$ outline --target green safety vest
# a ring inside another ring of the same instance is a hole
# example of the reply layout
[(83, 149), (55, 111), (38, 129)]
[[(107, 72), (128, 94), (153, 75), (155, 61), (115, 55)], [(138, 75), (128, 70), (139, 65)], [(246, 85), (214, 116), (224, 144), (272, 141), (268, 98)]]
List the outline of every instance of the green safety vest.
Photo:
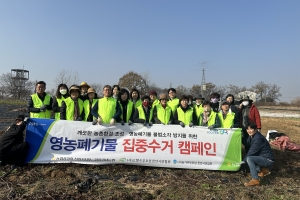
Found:
[[(212, 110), (209, 117), (210, 119), (208, 121), (208, 126), (214, 125), (215, 123), (215, 119), (217, 115), (217, 113), (213, 111)], [(202, 126), (203, 126), (202, 123), (202, 115), (200, 115), (199, 120), (199, 125)]]
[[(142, 104), (141, 106), (138, 106), (137, 109), (139, 113), (139, 119), (143, 119), (146, 120), (146, 118), (143, 108)], [(152, 119), (153, 111), (152, 107), (150, 110), (150, 114), (148, 124)]]
[[(66, 105), (66, 120), (73, 121), (75, 121), (74, 116), (75, 104), (72, 98), (70, 97), (69, 97), (64, 100), (64, 101)], [(83, 110), (83, 102), (79, 97), (78, 99), (79, 111), (79, 115), (81, 115)]]
[[(133, 102), (130, 100), (128, 100), (127, 106), (126, 121), (125, 121), (127, 124), (130, 119), (130, 117), (133, 111)], [(123, 108), (120, 102), (119, 103), (123, 114)], [(120, 118), (123, 120), (123, 115), (121, 114)]]
[[(56, 98), (56, 100), (58, 104), (59, 107), (61, 107), (62, 101), (65, 99), (62, 95), (60, 99), (58, 98)], [(60, 112), (55, 112), (55, 120), (60, 120)]]
[(172, 113), (172, 111), (170, 107), (168, 106), (165, 107), (167, 108), (163, 108), (161, 104), (157, 104), (159, 105), (156, 105), (157, 112), (157, 116), (160, 121), (164, 124), (168, 124), (169, 120), (170, 122), (170, 117)]
[(171, 107), (173, 113), (175, 113), (175, 111), (177, 108), (179, 104), (179, 99), (177, 98), (173, 98), (175, 99), (170, 100), (172, 99), (168, 100), (167, 104), (170, 108)]
[(190, 109), (185, 112), (183, 111), (181, 107), (179, 107), (177, 108), (178, 120), (182, 121), (185, 125), (189, 125), (189, 123), (193, 121), (193, 110), (190, 106)]
[[(39, 98), (37, 93), (33, 94), (32, 93), (31, 97), (33, 101), (33, 104), (34, 108), (39, 108), (44, 105), (50, 105), (50, 101), (51, 97), (49, 94), (46, 94), (45, 98), (44, 96), (44, 101), (43, 101)], [(46, 118), (50, 119), (51, 118), (51, 114), (50, 110), (47, 110), (47, 109), (43, 112), (36, 113), (30, 112), (30, 117), (33, 118)]]
[(138, 99), (134, 105), (135, 110), (136, 108), (142, 105), (142, 100), (140, 98), (139, 101)]
[[(90, 107), (90, 100), (88, 99), (86, 99), (83, 104), (84, 112), (85, 112), (84, 121), (87, 121), (89, 115), (91, 110)], [(98, 99), (93, 99), (92, 103), (92, 107), (94, 106)]]
[(116, 112), (116, 108), (117, 100), (115, 98), (111, 97), (104, 97), (98, 100), (98, 113), (102, 120), (104, 124), (109, 124), (112, 117), (114, 116)]
[(235, 113), (231, 112), (228, 112), (225, 119), (223, 119), (222, 111), (221, 111), (218, 113), (221, 124), (221, 128), (231, 128), (233, 126), (234, 122)]
[(203, 108), (201, 103), (199, 106), (196, 104), (194, 104), (195, 112), (196, 110), (197, 119), (199, 119), (201, 113), (203, 112), (204, 108)]
[(160, 101), (157, 99), (155, 99), (153, 103), (152, 101), (152, 106), (151, 104), (152, 108), (155, 108), (153, 107), (157, 105), (160, 104)]

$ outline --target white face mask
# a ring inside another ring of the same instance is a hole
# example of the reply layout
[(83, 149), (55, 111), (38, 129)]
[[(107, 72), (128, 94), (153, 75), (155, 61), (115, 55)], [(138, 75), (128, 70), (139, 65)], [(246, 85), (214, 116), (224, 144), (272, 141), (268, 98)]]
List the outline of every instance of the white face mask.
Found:
[(67, 90), (65, 89), (61, 89), (60, 92), (63, 96), (64, 95), (67, 93)]
[(244, 101), (242, 102), (243, 106), (248, 106), (249, 105), (249, 101)]

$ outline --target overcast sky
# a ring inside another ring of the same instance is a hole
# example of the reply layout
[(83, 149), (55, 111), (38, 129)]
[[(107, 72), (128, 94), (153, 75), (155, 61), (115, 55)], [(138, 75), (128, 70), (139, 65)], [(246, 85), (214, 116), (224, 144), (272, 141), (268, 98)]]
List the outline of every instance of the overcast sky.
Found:
[(81, 1), (73, 0), (18, 0), (0, 0), (0, 75), (9, 72), (13, 69), (22, 69), (29, 70), (30, 80), (43, 80), (47, 82), (47, 89), (55, 88), (54, 79), (63, 69), (77, 71), (80, 77), (80, 82), (85, 81), (89, 83), (117, 84), (120, 77), (131, 70), (141, 74), (149, 73), (152, 82), (161, 88), (176, 87), (181, 84), (190, 88), (194, 84), (201, 84), (202, 74), (201, 68), (205, 67), (205, 80), (220, 86), (229, 84), (249, 87), (260, 81), (281, 86), (282, 101), (289, 101), (296, 97), (300, 97), (300, 25), (300, 0), (244, 0), (190, 0), (186, 1), (168, 0), (97, 0)]

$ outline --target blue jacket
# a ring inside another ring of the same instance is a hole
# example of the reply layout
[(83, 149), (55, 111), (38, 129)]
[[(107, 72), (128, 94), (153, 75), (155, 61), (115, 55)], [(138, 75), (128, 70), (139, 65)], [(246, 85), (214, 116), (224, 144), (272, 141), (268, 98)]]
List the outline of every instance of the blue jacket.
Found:
[(269, 143), (266, 139), (260, 132), (255, 132), (257, 133), (253, 135), (251, 139), (250, 135), (247, 140), (247, 145), (250, 147), (244, 159), (245, 162), (248, 156), (259, 156), (263, 157), (272, 161), (274, 161), (274, 158), (272, 150)]

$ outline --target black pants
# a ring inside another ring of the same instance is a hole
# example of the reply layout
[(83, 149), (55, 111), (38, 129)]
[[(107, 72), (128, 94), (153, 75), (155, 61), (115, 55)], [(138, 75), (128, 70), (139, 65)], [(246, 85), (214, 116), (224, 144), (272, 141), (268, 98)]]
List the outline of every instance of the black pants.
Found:
[(250, 147), (251, 146), (247, 145), (247, 140), (249, 136), (246, 129), (242, 128), (242, 143), (245, 147), (245, 149), (246, 153), (247, 153)]
[(27, 142), (23, 142), (23, 143), (18, 144), (11, 147), (2, 152), (0, 158), (2, 162), (2, 165), (7, 164), (13, 164), (17, 166), (21, 166), (24, 165), (27, 154), (29, 149), (29, 145)]

